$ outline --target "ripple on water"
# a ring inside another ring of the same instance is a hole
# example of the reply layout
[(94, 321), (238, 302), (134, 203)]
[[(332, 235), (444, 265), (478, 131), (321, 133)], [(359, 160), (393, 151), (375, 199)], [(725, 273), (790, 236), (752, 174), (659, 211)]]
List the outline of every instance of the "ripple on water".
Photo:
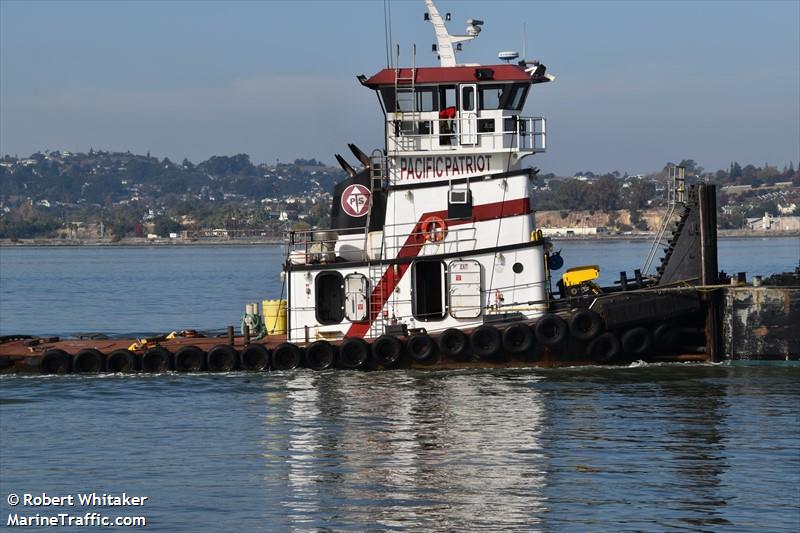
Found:
[(149, 495), (147, 514), (162, 530), (277, 529), (388, 530), (521, 529), (551, 531), (687, 529), (692, 530), (797, 530), (800, 480), (800, 423), (798, 417), (800, 366), (638, 365), (627, 368), (413, 372), (309, 372), (35, 378), (4, 377), (0, 382), (0, 440), (2, 455), (1, 489), (72, 493), (88, 489)]

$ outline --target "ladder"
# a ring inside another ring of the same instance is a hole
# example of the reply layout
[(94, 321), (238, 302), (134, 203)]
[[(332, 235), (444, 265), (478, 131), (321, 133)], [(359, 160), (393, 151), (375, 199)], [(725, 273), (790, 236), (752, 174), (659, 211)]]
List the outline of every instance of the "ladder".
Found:
[(384, 274), (385, 266), (382, 261), (374, 262), (370, 262), (368, 266), (368, 275), (370, 284), (369, 315), (370, 324), (369, 333), (369, 337), (376, 338), (384, 333), (384, 328), (386, 320), (383, 314), (384, 302), (388, 304), (389, 296), (386, 285), (380, 283)]
[[(402, 150), (413, 150), (416, 145), (416, 140), (414, 136), (418, 130), (419, 116), (416, 99), (416, 46), (415, 43), (412, 47), (412, 65), (410, 69), (410, 75), (403, 75), (403, 70), (400, 66), (400, 49), (398, 44), (396, 53), (397, 57), (395, 72), (395, 81), (394, 85), (395, 97), (395, 116), (397, 123), (395, 130), (395, 146)], [(410, 131), (404, 131), (404, 124), (410, 124)], [(404, 135), (408, 132), (412, 135)]]
[[(683, 206), (685, 202), (685, 167), (679, 166), (669, 166), (668, 171), (667, 193), (668, 207), (660, 226), (654, 238), (643, 266), (641, 270), (644, 276), (647, 274), (659, 249), (669, 247), (669, 240), (665, 241), (665, 237), (673, 219), (677, 206)], [(682, 216), (675, 231), (682, 229), (681, 225), (684, 221)]]

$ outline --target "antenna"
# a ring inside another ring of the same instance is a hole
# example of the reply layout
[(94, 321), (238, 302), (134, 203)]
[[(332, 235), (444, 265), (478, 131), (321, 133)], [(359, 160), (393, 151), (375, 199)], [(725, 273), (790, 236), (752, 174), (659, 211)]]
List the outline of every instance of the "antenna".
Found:
[(523, 60), (527, 60), (527, 54), (526, 49), (527, 41), (526, 22), (523, 22), (523, 50), (522, 54)]

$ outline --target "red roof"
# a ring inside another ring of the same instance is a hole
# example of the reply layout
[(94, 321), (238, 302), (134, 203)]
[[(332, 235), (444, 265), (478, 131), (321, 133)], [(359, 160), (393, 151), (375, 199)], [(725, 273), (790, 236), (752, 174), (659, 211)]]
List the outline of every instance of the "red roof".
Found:
[[(444, 67), (417, 67), (415, 84), (467, 83), (480, 81), (491, 82), (532, 82), (531, 76), (523, 67), (514, 64)], [(395, 85), (395, 69), (384, 69), (362, 83), (371, 88), (376, 88), (380, 86)], [(401, 68), (398, 78), (411, 78), (412, 72), (410, 68)], [(487, 71), (492, 70), (492, 76), (478, 80), (477, 70)]]

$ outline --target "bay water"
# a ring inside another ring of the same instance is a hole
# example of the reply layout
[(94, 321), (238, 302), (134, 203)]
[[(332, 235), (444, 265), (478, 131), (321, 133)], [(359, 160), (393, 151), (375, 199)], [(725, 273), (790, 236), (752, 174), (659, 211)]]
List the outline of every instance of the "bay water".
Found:
[[(588, 367), (564, 369), (455, 371), (311, 372), (111, 376), (0, 376), (0, 521), (5, 528), (11, 515), (99, 514), (111, 517), (143, 516), (152, 531), (473, 531), (800, 531), (800, 367), (795, 363), (741, 364), (635, 364), (626, 368)], [(0, 248), (0, 334), (157, 333), (178, 329), (217, 330), (238, 322), (246, 302), (280, 297), (280, 246), (190, 246), (178, 247)], [(720, 268), (763, 275), (796, 268), (800, 254), (798, 239), (725, 239), (720, 242)], [(640, 266), (649, 243), (620, 241), (557, 242), (568, 265), (601, 264), (604, 284)], [(76, 495), (89, 493), (148, 496), (145, 505), (114, 507), (11, 505), (11, 495)]]

